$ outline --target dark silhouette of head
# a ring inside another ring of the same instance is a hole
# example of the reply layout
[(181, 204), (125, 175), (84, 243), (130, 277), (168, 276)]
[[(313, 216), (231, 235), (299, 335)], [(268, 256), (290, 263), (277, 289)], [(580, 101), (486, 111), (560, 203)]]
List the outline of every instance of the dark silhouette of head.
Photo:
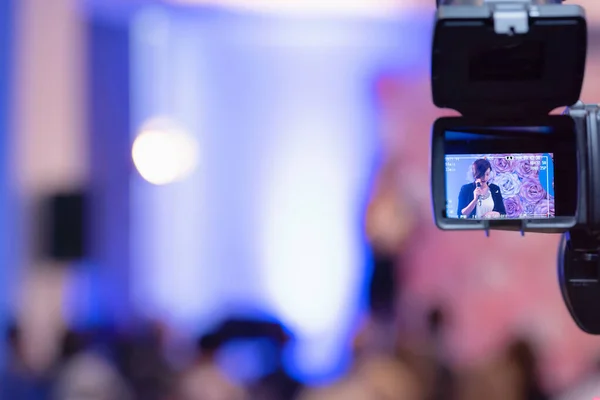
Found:
[(10, 353), (11, 361), (16, 362), (22, 361), (23, 353), (22, 335), (22, 331), (20, 327), (14, 321), (8, 325), (6, 332), (6, 342)]
[(9, 345), (14, 350), (20, 341), (21, 334), (20, 329), (15, 323), (11, 323), (8, 327), (6, 333), (6, 339)]
[(215, 333), (208, 333), (201, 336), (197, 341), (197, 350), (199, 354), (202, 359), (213, 359), (217, 352), (221, 346), (221, 342), (219, 336)]
[(439, 307), (435, 307), (428, 313), (427, 317), (427, 321), (429, 333), (434, 334), (439, 334), (444, 328), (445, 322), (446, 324), (446, 319), (444, 311)]
[(77, 332), (72, 330), (68, 330), (64, 335), (62, 340), (61, 357), (63, 360), (67, 360), (85, 350), (87, 345), (87, 339), (86, 335), (82, 332)]
[(526, 398), (531, 399), (545, 399), (547, 398), (540, 384), (537, 368), (537, 360), (534, 350), (529, 342), (523, 339), (517, 339), (510, 344), (508, 348), (507, 354), (510, 362), (514, 363), (518, 368)]

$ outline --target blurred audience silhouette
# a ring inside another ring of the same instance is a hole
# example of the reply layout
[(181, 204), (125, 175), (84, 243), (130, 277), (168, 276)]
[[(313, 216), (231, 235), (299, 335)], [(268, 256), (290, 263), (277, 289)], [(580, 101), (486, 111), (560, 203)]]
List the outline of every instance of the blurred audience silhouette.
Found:
[[(290, 343), (291, 335), (278, 323), (247, 319), (229, 319), (213, 331), (205, 333), (197, 339), (192, 356), (184, 365), (170, 361), (165, 350), (164, 327), (154, 324), (144, 324), (140, 330), (131, 330), (124, 334), (106, 328), (87, 331), (67, 331), (64, 335), (56, 361), (47, 371), (40, 372), (28, 367), (23, 360), (20, 328), (14, 323), (7, 331), (6, 340), (10, 347), (10, 356), (0, 376), (0, 399), (31, 400), (250, 400), (478, 400), (548, 400), (552, 398), (544, 389), (537, 372), (539, 368), (533, 346), (517, 336), (500, 354), (474, 366), (456, 367), (447, 356), (443, 337), (448, 327), (449, 317), (445, 309), (434, 307), (424, 317), (428, 334), (415, 341), (409, 333), (389, 321), (369, 315), (356, 332), (353, 343), (353, 363), (345, 374), (334, 382), (316, 387), (305, 387), (286, 372), (283, 361), (284, 348)], [(262, 375), (249, 382), (242, 382), (230, 376), (219, 361), (219, 354), (230, 340), (266, 338), (274, 342), (276, 362)], [(580, 387), (564, 392), (558, 399), (582, 400), (597, 388), (597, 373), (583, 380)]]
[(9, 326), (6, 337), (8, 346), (8, 355), (6, 364), (0, 378), (0, 399), (12, 399), (35, 400), (50, 399), (51, 387), (51, 383), (50, 376), (41, 375), (28, 365), (25, 360), (24, 353), (24, 347), (22, 332), (17, 324), (14, 323)]
[(95, 347), (90, 334), (86, 334), (70, 331), (65, 336), (63, 341), (62, 352), (59, 363), (53, 395), (54, 400), (72, 400), (79, 399), (102, 400), (122, 399), (126, 400), (133, 399), (132, 394), (125, 381), (111, 361), (107, 349), (102, 349), (97, 342)]
[(220, 346), (220, 340), (216, 334), (211, 333), (203, 336), (198, 340), (197, 347), (197, 354), (189, 368), (183, 373), (177, 386), (175, 399), (180, 400), (243, 400), (247, 398), (247, 394), (243, 388), (237, 385), (222, 372), (217, 364), (216, 354)]

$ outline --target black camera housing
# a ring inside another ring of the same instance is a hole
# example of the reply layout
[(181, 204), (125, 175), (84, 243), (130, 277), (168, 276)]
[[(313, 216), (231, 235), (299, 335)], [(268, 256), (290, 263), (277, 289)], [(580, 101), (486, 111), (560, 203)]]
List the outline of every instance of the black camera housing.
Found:
[(580, 329), (589, 334), (600, 335), (600, 312), (597, 307), (600, 302), (600, 276), (598, 243), (600, 236), (585, 229), (574, 229), (562, 235), (559, 246), (558, 265), (558, 274), (560, 287), (564, 302), (573, 319)]
[[(576, 122), (570, 115), (549, 115), (555, 109), (576, 103), (579, 98), (583, 82), (587, 51), (587, 25), (584, 11), (580, 6), (555, 4), (535, 5), (520, 2), (492, 2), (479, 6), (451, 5), (438, 7), (433, 39), (431, 75), (433, 103), (439, 108), (448, 108), (458, 111), (463, 117), (447, 117), (436, 120), (432, 130), (431, 180), (434, 215), (437, 226), (445, 230), (507, 230), (554, 233), (565, 232), (577, 224), (578, 199), (582, 196), (579, 175), (581, 158), (578, 153)], [(447, 204), (445, 156), (450, 154), (469, 153), (512, 153), (528, 152), (556, 153), (556, 217), (546, 219), (472, 219), (450, 218), (446, 213)], [(462, 139), (449, 137), (452, 132), (468, 133)]]
[[(431, 82), (433, 102), (437, 107), (456, 110), (463, 116), (441, 118), (435, 121), (432, 129), (431, 178), (434, 218), (439, 229), (454, 230), (514, 230), (563, 234), (558, 253), (558, 279), (564, 301), (575, 323), (585, 332), (600, 335), (600, 106), (578, 102), (583, 82), (587, 52), (587, 26), (584, 10), (576, 5), (562, 5), (562, 0), (556, 0), (554, 4), (538, 4), (533, 1), (487, 0), (481, 5), (438, 5), (432, 48)], [(446, 156), (454, 154), (500, 154), (504, 153), (541, 153), (553, 155), (556, 213), (552, 219), (503, 219), (499, 220), (450, 218), (447, 214)], [(564, 115), (550, 115), (555, 109), (567, 106)]]
[[(584, 188), (578, 184), (580, 179), (577, 152), (575, 122), (568, 114), (524, 119), (496, 119), (486, 118), (458, 117), (441, 118), (435, 121), (432, 134), (432, 171), (438, 171), (431, 176), (434, 218), (438, 227), (443, 230), (507, 230), (552, 233), (562, 233), (576, 225), (579, 193)], [(555, 186), (560, 189), (555, 194), (556, 217), (541, 219), (460, 219), (449, 217), (447, 213), (448, 205), (445, 168), (446, 156), (463, 154), (467, 148), (469, 153), (487, 154), (492, 153), (552, 153), (554, 157), (554, 176)]]
[(577, 225), (564, 234), (559, 245), (558, 264), (558, 275), (561, 292), (564, 301), (573, 319), (581, 330), (588, 333), (600, 335), (600, 311), (597, 306), (600, 302), (600, 144), (599, 130), (600, 116), (600, 105), (586, 105), (580, 102), (568, 109), (567, 113), (575, 120), (578, 137), (578, 149), (580, 156), (580, 194), (578, 212)]

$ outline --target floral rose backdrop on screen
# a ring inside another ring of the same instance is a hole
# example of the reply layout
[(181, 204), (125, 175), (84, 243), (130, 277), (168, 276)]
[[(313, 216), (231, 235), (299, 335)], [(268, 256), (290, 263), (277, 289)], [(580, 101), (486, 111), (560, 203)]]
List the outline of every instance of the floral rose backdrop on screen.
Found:
[(503, 198), (509, 198), (518, 195), (520, 191), (521, 185), (520, 179), (516, 174), (509, 172), (503, 172), (498, 174), (493, 178), (492, 182), (496, 184), (500, 187)]
[[(540, 154), (527, 154), (528, 159), (515, 159), (514, 155), (505, 154), (497, 155), (488, 154), (481, 157), (490, 160), (493, 172), (490, 182), (499, 186), (501, 191), (508, 217), (514, 218), (537, 215), (554, 216), (554, 199), (546, 190), (541, 180), (547, 179), (546, 174), (540, 175), (540, 168), (543, 162), (548, 163), (548, 155)], [(469, 166), (466, 179), (472, 182), (472, 171)]]

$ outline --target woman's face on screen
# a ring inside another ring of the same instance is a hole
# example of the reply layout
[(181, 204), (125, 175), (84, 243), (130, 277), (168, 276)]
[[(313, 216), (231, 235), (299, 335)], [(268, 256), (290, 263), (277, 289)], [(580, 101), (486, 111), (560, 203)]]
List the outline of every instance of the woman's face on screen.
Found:
[(476, 180), (480, 181), (482, 184), (483, 185), (485, 186), (489, 180), (491, 174), (491, 170), (492, 169), (488, 168), (484, 175)]

